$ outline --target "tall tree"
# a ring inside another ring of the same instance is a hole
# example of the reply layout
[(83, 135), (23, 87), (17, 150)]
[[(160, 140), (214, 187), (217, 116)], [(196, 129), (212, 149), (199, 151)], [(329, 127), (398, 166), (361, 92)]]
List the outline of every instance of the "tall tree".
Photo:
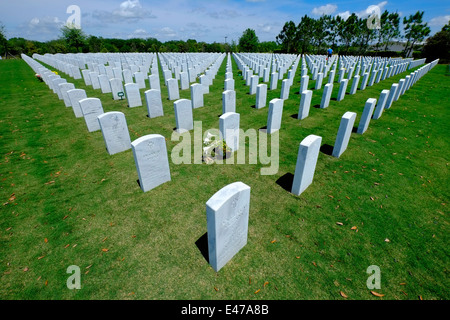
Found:
[(382, 32), (382, 43), (385, 45), (384, 50), (388, 50), (387, 49), (391, 41), (400, 37), (401, 36), (400, 27), (399, 29), (400, 23), (400, 15), (396, 12), (394, 13), (389, 13), (386, 18), (383, 26), (383, 19), (382, 22), (381, 28)]
[(443, 27), (441, 31), (437, 32), (433, 37), (428, 38), (422, 52), (422, 57), (427, 58), (427, 62), (430, 62), (434, 60), (439, 58), (440, 63), (450, 63), (450, 23), (449, 23)]
[(244, 31), (242, 35), (239, 39), (239, 47), (240, 51), (245, 52), (256, 52), (258, 48), (259, 40), (254, 30), (249, 28)]
[(337, 18), (338, 26), (337, 28), (339, 37), (345, 48), (343, 52), (348, 53), (349, 48), (352, 42), (354, 41), (356, 33), (358, 30), (358, 19), (357, 14), (353, 13), (347, 18), (349, 19), (345, 20), (338, 16)]
[(313, 32), (314, 40), (314, 44), (316, 48), (316, 53), (317, 55), (320, 51), (322, 46), (325, 44), (330, 32), (329, 29), (329, 25), (331, 21), (331, 16), (327, 15), (322, 15), (319, 19), (315, 20), (314, 21), (314, 27)]
[(303, 54), (309, 52), (310, 47), (313, 41), (314, 35), (314, 28), (315, 24), (314, 19), (311, 18), (306, 15), (302, 17), (300, 22), (297, 27), (297, 38), (298, 42), (300, 45), (300, 53)]
[(276, 40), (277, 44), (281, 45), (281, 48), (283, 52), (288, 53), (292, 53), (296, 51), (297, 43), (297, 29), (295, 23), (292, 21), (288, 21), (290, 22), (286, 22), (281, 31), (276, 37)]
[(375, 31), (376, 29), (369, 28), (367, 24), (369, 19), (365, 18), (367, 19), (358, 19), (355, 23), (355, 34), (354, 32), (355, 38), (356, 38), (354, 43), (359, 49), (358, 53), (361, 55), (365, 53), (369, 47), (369, 43), (375, 38)]
[(81, 52), (86, 43), (86, 36), (82, 30), (74, 27), (65, 25), (61, 28), (62, 38), (64, 40), (69, 51)]
[(413, 49), (415, 44), (424, 40), (424, 38), (430, 34), (430, 29), (427, 24), (423, 22), (424, 11), (417, 11), (414, 15), (410, 15), (407, 19), (405, 16), (403, 20), (405, 35), (406, 40), (407, 38), (407, 42), (405, 46), (404, 53), (405, 57), (408, 57)]
[(8, 53), (8, 41), (6, 37), (6, 30), (4, 25), (0, 22), (0, 57), (3, 53), (5, 55), (5, 59)]

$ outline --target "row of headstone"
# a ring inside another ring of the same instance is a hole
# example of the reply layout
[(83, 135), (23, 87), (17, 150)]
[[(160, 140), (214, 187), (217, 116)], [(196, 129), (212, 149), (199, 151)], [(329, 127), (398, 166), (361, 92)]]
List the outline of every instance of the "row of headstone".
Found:
[[(101, 130), (108, 151), (111, 155), (125, 150), (132, 149), (141, 187), (144, 192), (148, 191), (162, 184), (171, 180), (166, 143), (163, 136), (156, 134), (146, 135), (131, 142), (124, 113), (118, 112), (110, 112), (104, 113), (99, 98), (87, 98), (81, 95), (75, 95), (76, 90), (66, 82), (57, 80), (62, 78), (55, 77), (37, 62), (24, 55), (23, 59), (37, 72), (41, 73), (44, 80), (55, 93), (59, 92), (66, 105), (74, 107), (77, 101), (90, 131), (98, 130), (94, 118)], [(235, 182), (224, 187), (214, 194), (206, 203), (208, 246), (209, 262), (216, 273), (241, 250), (247, 244), (250, 198), (250, 187), (242, 182)], [(291, 193), (299, 195), (312, 183), (319, 154), (322, 137), (314, 135), (310, 135), (300, 142)], [(376, 110), (383, 109), (390, 95), (394, 99), (407, 90), (422, 76), (437, 64), (437, 60), (414, 72), (399, 82), (392, 94), (387, 90), (382, 91)], [(239, 130), (239, 114), (232, 112), (225, 112), (220, 118), (220, 130), (224, 138), (233, 151), (237, 150), (239, 138), (236, 134)], [(356, 116), (355, 112), (346, 112), (342, 117), (333, 150), (333, 156), (340, 157), (347, 147)], [(284, 99), (274, 99), (269, 103), (268, 133), (279, 130)], [(174, 103), (177, 125), (181, 129), (191, 130), (183, 125), (178, 125), (178, 120), (182, 121), (186, 118), (192, 118), (193, 105), (189, 100), (181, 99)], [(357, 131), (360, 135), (366, 131), (376, 103), (376, 99), (368, 99), (364, 108)], [(311, 90), (303, 90), (302, 95), (302, 100), (311, 99)], [(306, 109), (305, 102), (300, 104), (300, 110)], [(157, 90), (153, 89), (146, 92), (157, 94)], [(69, 100), (64, 100), (64, 92), (68, 94)], [(186, 110), (191, 114), (181, 114)], [(160, 101), (160, 94), (156, 96)]]

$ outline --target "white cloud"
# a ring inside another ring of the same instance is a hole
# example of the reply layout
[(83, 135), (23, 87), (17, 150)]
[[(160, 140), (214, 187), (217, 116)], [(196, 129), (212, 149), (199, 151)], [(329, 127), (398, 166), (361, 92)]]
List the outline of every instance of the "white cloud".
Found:
[(339, 13), (335, 16), (340, 16), (342, 19), (347, 20), (350, 16), (351, 15), (350, 11), (347, 10), (347, 11), (340, 13)]
[(366, 18), (373, 14), (378, 14), (380, 17), (384, 10), (384, 8), (387, 4), (388, 3), (386, 0), (375, 5), (369, 5), (366, 9), (356, 13), (356, 15), (360, 18)]
[(450, 19), (450, 15), (446, 15), (444, 16), (440, 16), (432, 18), (429, 22), (429, 26), (436, 27), (442, 27), (448, 23), (449, 23)]
[(140, 28), (135, 30), (130, 34), (129, 33), (128, 38), (143, 38), (143, 39), (151, 37), (151, 35), (145, 30)]
[(97, 10), (92, 13), (92, 17), (101, 21), (105, 23), (116, 23), (123, 22), (134, 23), (138, 21), (143, 19), (156, 18), (151, 12), (151, 11), (146, 9), (140, 4), (139, 0), (126, 0), (120, 4), (119, 8), (112, 11)]
[(164, 27), (157, 30), (157, 32), (155, 34), (156, 37), (167, 38), (173, 38), (177, 36), (177, 33), (172, 28), (168, 27)]
[(319, 16), (324, 15), (330, 15), (334, 13), (337, 9), (337, 6), (332, 4), (326, 4), (326, 5), (314, 8), (313, 7), (312, 14)]
[(33, 17), (30, 21), (19, 26), (18, 29), (20, 36), (29, 39), (44, 41), (48, 40), (49, 36), (52, 36), (56, 34), (60, 34), (60, 30), (63, 26), (65, 22), (56, 17), (47, 16), (42, 18)]

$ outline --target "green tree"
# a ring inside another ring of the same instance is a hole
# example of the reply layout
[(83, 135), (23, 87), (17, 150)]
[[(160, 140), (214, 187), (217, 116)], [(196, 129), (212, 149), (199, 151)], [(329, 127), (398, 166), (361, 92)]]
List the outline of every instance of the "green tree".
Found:
[(358, 30), (358, 18), (356, 14), (352, 13), (349, 18), (345, 20), (339, 16), (337, 18), (337, 31), (340, 39), (344, 46), (344, 52), (347, 53), (351, 44), (354, 40)]
[(6, 30), (4, 25), (0, 22), (0, 56), (3, 55), (4, 55), (6, 59), (8, 52), (8, 41), (6, 37)]
[(264, 42), (260, 42), (259, 47), (259, 52), (272, 53), (276, 51), (277, 51), (278, 47), (279, 47), (277, 43), (274, 41), (266, 41)]
[(65, 41), (67, 49), (72, 52), (82, 52), (83, 47), (86, 45), (86, 36), (82, 30), (74, 27), (65, 25), (61, 29), (62, 35), (62, 39)]
[(375, 50), (378, 51), (384, 46), (384, 50), (386, 50), (392, 40), (400, 37), (400, 31), (399, 27), (400, 23), (400, 17), (398, 13), (389, 13), (386, 9), (382, 14), (380, 18), (380, 29), (376, 30), (376, 34), (377, 42), (375, 46)]
[(298, 42), (297, 39), (297, 28), (294, 22), (292, 21), (288, 21), (290, 22), (286, 22), (281, 31), (276, 37), (276, 43), (282, 46), (281, 47), (282, 52), (288, 53), (292, 53), (296, 51)]
[(407, 19), (405, 16), (403, 20), (405, 35), (407, 42), (404, 51), (404, 56), (408, 57), (413, 49), (415, 44), (424, 40), (424, 38), (430, 34), (430, 29), (427, 24), (423, 22), (424, 11), (417, 11), (414, 15), (410, 15)]
[(355, 38), (356, 38), (354, 43), (357, 48), (358, 46), (358, 54), (362, 55), (366, 52), (369, 46), (369, 44), (375, 37), (376, 36), (375, 29), (368, 28), (367, 23), (368, 19), (367, 18), (365, 19), (358, 19), (355, 23), (355, 34), (354, 32)]
[(240, 51), (245, 52), (256, 52), (258, 48), (259, 40), (254, 30), (249, 28), (244, 31), (242, 35), (239, 39), (239, 47)]
[(314, 27), (313, 31), (314, 41), (314, 45), (316, 49), (316, 54), (319, 54), (321, 50), (322, 46), (326, 45), (326, 41), (329, 36), (330, 30), (329, 32), (329, 28), (331, 21), (331, 16), (325, 15), (324, 15), (319, 18), (320, 19), (314, 20)]
[(299, 46), (300, 52), (302, 54), (309, 52), (314, 38), (314, 32), (315, 20), (306, 15), (302, 17), (300, 22), (297, 27), (297, 35), (296, 39)]
[(449, 23), (443, 27), (441, 31), (437, 32), (433, 37), (428, 38), (422, 52), (423, 57), (427, 58), (427, 62), (430, 62), (434, 60), (439, 58), (440, 63), (450, 63), (450, 23)]

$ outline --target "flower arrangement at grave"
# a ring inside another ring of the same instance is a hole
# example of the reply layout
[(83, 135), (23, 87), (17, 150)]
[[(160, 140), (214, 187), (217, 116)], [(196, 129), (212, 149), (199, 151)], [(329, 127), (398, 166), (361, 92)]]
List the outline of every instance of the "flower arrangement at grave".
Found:
[(213, 164), (215, 159), (222, 159), (228, 157), (231, 153), (231, 148), (227, 146), (226, 142), (223, 140), (217, 138), (219, 137), (208, 132), (206, 137), (203, 142), (203, 159), (206, 164)]

